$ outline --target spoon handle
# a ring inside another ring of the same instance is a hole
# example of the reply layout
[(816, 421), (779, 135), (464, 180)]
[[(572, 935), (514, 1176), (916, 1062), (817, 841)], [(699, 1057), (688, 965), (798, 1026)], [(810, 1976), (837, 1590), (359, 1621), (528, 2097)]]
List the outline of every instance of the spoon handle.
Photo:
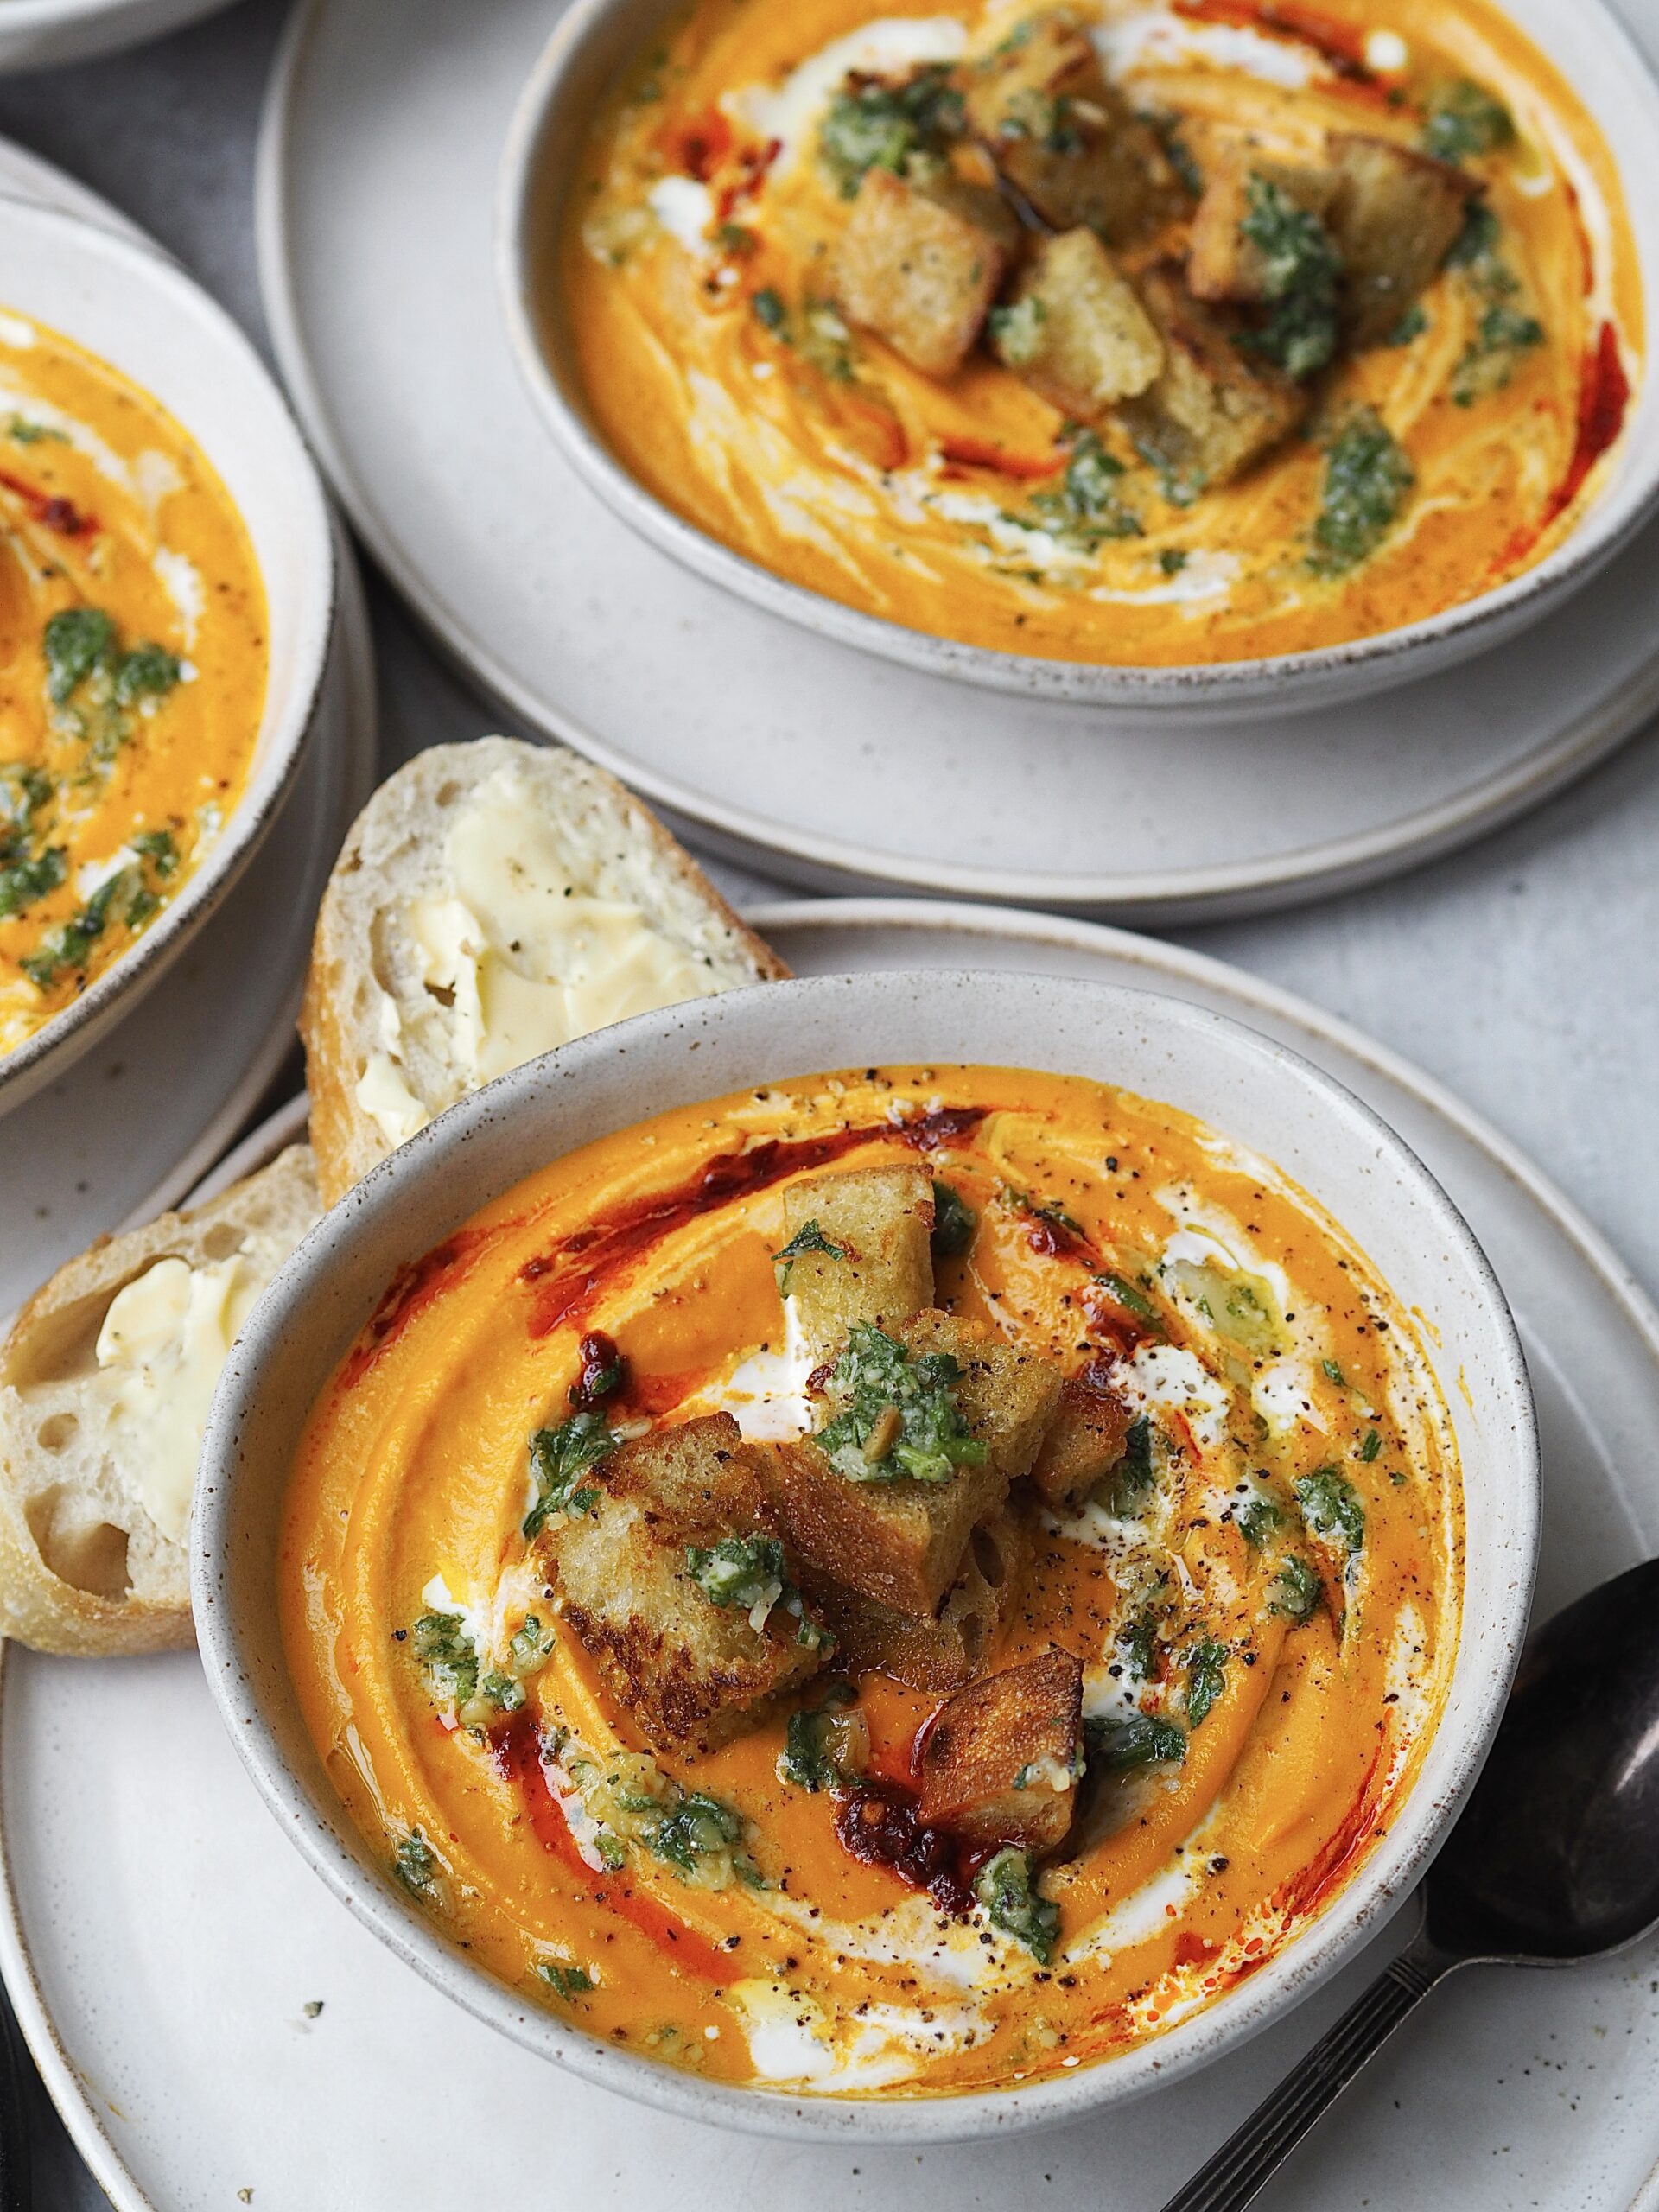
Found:
[(1373, 1983), (1192, 2178), (1167, 2202), (1162, 2212), (1243, 2212), (1313, 2125), (1429, 1990), (1456, 1962), (1421, 1935)]

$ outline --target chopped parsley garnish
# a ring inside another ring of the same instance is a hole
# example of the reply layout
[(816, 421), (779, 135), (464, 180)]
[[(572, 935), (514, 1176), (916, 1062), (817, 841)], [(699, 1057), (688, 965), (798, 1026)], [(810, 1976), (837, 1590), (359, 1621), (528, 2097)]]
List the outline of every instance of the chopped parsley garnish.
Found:
[(924, 1352), (912, 1358), (905, 1346), (872, 1324), (858, 1323), (850, 1331), (849, 1344), (832, 1370), (829, 1388), (843, 1408), (817, 1433), (817, 1441), (840, 1474), (856, 1481), (887, 1481), (906, 1478), (935, 1484), (950, 1480), (960, 1467), (982, 1465), (988, 1448), (964, 1423), (952, 1394), (963, 1371), (955, 1357), (943, 1351)]
[(594, 1486), (581, 1484), (580, 1478), (614, 1451), (618, 1440), (599, 1414), (585, 1410), (574, 1414), (561, 1424), (537, 1431), (530, 1442), (531, 1471), (537, 1485), (538, 1495), (522, 1527), (524, 1537), (533, 1539), (556, 1513), (575, 1520), (594, 1509), (601, 1495)]
[(1046, 1200), (1011, 1185), (1004, 1185), (999, 1190), (999, 1202), (1008, 1211), (1025, 1214), (1073, 1237), (1083, 1238), (1085, 1233), (1081, 1224), (1056, 1202)]
[(178, 855), (173, 835), (165, 829), (155, 829), (137, 833), (130, 841), (133, 849), (150, 863), (156, 876), (163, 880), (177, 873)]
[(778, 1758), (777, 1771), (780, 1780), (811, 1793), (843, 1787), (862, 1772), (868, 1754), (868, 1730), (861, 1714), (846, 1709), (855, 1702), (856, 1693), (849, 1681), (829, 1684), (824, 1706), (797, 1711), (787, 1723), (785, 1745)]
[(1185, 550), (1176, 548), (1164, 548), (1158, 555), (1159, 566), (1166, 576), (1172, 577), (1179, 575), (1185, 569), (1190, 556)]
[(442, 1895), (442, 1866), (434, 1850), (417, 1827), (400, 1841), (394, 1855), (392, 1870), (396, 1878), (410, 1894), (424, 1903), (435, 1902)]
[(1321, 1362), (1322, 1370), (1328, 1380), (1340, 1387), (1345, 1387), (1345, 1378), (1339, 1363), (1331, 1358), (1325, 1358)]
[(583, 1968), (559, 1962), (544, 1961), (538, 1962), (537, 1972), (558, 1995), (568, 2001), (591, 1992), (597, 1985), (590, 1973)]
[(130, 706), (146, 697), (162, 697), (178, 683), (182, 671), (179, 658), (155, 644), (143, 644), (134, 648), (121, 658), (114, 671), (113, 693), (118, 706)]
[(45, 442), (67, 443), (70, 442), (66, 433), (14, 413), (9, 418), (6, 426), (6, 435), (16, 443), (26, 446)]
[(61, 847), (49, 847), (31, 856), (11, 861), (0, 867), (0, 920), (12, 917), (60, 886), (67, 875), (67, 849)]
[(1421, 303), (1413, 303), (1381, 341), (1385, 346), (1397, 348), (1407, 346), (1429, 328), (1429, 316)]
[(1255, 174), (1247, 180), (1248, 211), (1240, 226), (1242, 234), (1262, 256), (1264, 297), (1269, 310), (1262, 326), (1239, 340), (1241, 346), (1268, 359), (1300, 380), (1325, 367), (1333, 357), (1338, 341), (1337, 287), (1342, 262), (1319, 217), (1297, 205), (1277, 184)]
[(1436, 158), (1454, 162), (1494, 152), (1515, 140), (1515, 122), (1506, 106), (1478, 84), (1466, 79), (1438, 85), (1430, 96), (1421, 137), (1421, 149)]
[(795, 1261), (809, 1254), (820, 1254), (840, 1262), (849, 1257), (847, 1249), (833, 1242), (826, 1236), (818, 1222), (815, 1218), (808, 1220), (790, 1241), (773, 1255), (779, 1295), (787, 1296)]
[(1381, 1449), (1381, 1437), (1377, 1431), (1372, 1429), (1368, 1431), (1357, 1452), (1357, 1455), (1362, 1462), (1370, 1463), (1376, 1459)]
[(1493, 257), (1502, 230), (1497, 218), (1484, 199), (1477, 196), (1469, 201), (1460, 232), (1445, 256), (1445, 265), (1449, 268), (1471, 268)]
[(1415, 478), (1408, 456), (1372, 408), (1355, 410), (1326, 445), (1320, 512), (1313, 530), (1315, 549), (1309, 563), (1316, 573), (1330, 576), (1344, 573), (1374, 553), (1393, 527)]
[(935, 1261), (959, 1257), (971, 1244), (976, 1228), (976, 1215), (950, 1183), (936, 1179), (932, 1182), (934, 1219), (931, 1236), (931, 1251)]
[(1269, 1590), (1269, 1611), (1300, 1623), (1309, 1617), (1317, 1605), (1322, 1586), (1319, 1573), (1308, 1560), (1297, 1554), (1288, 1555), (1282, 1562)]
[(831, 103), (819, 133), (819, 156), (845, 198), (855, 198), (865, 175), (874, 167), (898, 173), (928, 173), (964, 130), (963, 98), (952, 84), (949, 64), (925, 64), (898, 84), (852, 72)]
[(687, 1548), (687, 1570), (713, 1605), (721, 1608), (738, 1607), (747, 1611), (764, 1602), (770, 1605), (788, 1585), (783, 1545), (775, 1536), (723, 1537), (712, 1548)]
[(1295, 1488), (1306, 1526), (1313, 1534), (1337, 1545), (1351, 1554), (1363, 1548), (1365, 1536), (1365, 1508), (1352, 1484), (1333, 1467), (1326, 1466), (1297, 1480)]
[(1158, 1643), (1156, 1614), (1150, 1610), (1141, 1613), (1121, 1629), (1117, 1637), (1117, 1647), (1123, 1656), (1123, 1661), (1135, 1680), (1148, 1680), (1153, 1674)]
[(1154, 1484), (1154, 1473), (1153, 1426), (1148, 1416), (1137, 1416), (1127, 1432), (1123, 1454), (1096, 1487), (1096, 1494), (1109, 1512), (1121, 1518), (1132, 1516)]
[(781, 296), (774, 288), (768, 286), (757, 290), (752, 297), (752, 309), (757, 320), (769, 331), (777, 334), (783, 330), (786, 319), (786, 308)]
[(555, 1644), (552, 1628), (544, 1628), (538, 1617), (528, 1615), (509, 1642), (512, 1672), (524, 1679), (538, 1669), (550, 1654)]
[(1024, 1851), (1006, 1847), (985, 1863), (974, 1879), (974, 1893), (993, 1926), (1022, 1943), (1043, 1967), (1051, 1963), (1059, 1930), (1059, 1908), (1035, 1891), (1030, 1858)]
[(439, 1701), (461, 1707), (476, 1695), (480, 1668), (478, 1652), (459, 1615), (435, 1611), (418, 1618), (410, 1629), (410, 1643), (434, 1697)]
[(1084, 1726), (1090, 1765), (1099, 1771), (1122, 1773), (1157, 1764), (1179, 1764), (1185, 1758), (1187, 1735), (1177, 1723), (1160, 1716), (1137, 1713), (1120, 1718), (1100, 1718), (1086, 1721)]
[[(33, 816), (48, 804), (54, 794), (53, 780), (43, 770), (26, 762), (11, 762), (0, 766), (0, 833), (14, 833), (29, 828)], [(0, 843), (7, 842), (6, 836), (0, 836)]]
[(1207, 1639), (1193, 1647), (1187, 1662), (1186, 1710), (1189, 1726), (1196, 1730), (1205, 1719), (1225, 1688), (1226, 1646)]
[[(732, 1853), (743, 1835), (742, 1816), (709, 1792), (682, 1793), (658, 1823), (650, 1845), (655, 1855), (687, 1878), (696, 1874), (704, 1861), (722, 1853)], [(733, 1866), (738, 1867), (738, 1855), (734, 1853)]]

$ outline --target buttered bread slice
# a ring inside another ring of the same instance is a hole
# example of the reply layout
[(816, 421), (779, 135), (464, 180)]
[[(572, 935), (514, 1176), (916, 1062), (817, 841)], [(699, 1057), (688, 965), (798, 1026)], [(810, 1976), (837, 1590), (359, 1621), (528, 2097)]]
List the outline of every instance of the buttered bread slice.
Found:
[(137, 1653), (191, 1642), (188, 1551), (190, 1510), (202, 1433), (218, 1375), (249, 1310), (321, 1211), (308, 1147), (295, 1146), (266, 1167), (190, 1214), (167, 1214), (144, 1228), (106, 1239), (61, 1268), (20, 1313), (0, 1353), (0, 1633), (46, 1650), (82, 1656)]
[(789, 972), (740, 920), (685, 851), (618, 780), (565, 747), (488, 737), (431, 748), (406, 765), (376, 791), (348, 836), (321, 907), (302, 1019), (319, 1183), (327, 1203), (467, 1092), (545, 1051), (627, 1017)]

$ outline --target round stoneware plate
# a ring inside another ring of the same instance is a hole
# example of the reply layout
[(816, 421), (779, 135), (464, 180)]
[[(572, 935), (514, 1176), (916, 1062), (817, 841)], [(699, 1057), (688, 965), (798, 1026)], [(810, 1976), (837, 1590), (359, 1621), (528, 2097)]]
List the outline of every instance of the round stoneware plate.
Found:
[(216, 839), (149, 927), (72, 1002), (0, 1060), (0, 1112), (8, 1111), (85, 1052), (160, 978), (242, 873), (270, 827), (299, 770), (328, 649), (334, 614), (335, 578), (327, 505), (309, 456), (270, 378), (239, 328), (176, 264), (141, 239), (33, 198), (0, 198), (0, 302), (9, 313), (62, 334), (103, 359), (162, 404), (200, 446), (242, 518), (264, 583), (270, 672), (246, 785)]
[[(515, 110), (503, 156), (498, 194), (495, 244), (499, 305), (518, 369), (539, 419), (572, 468), (617, 517), (674, 559), (760, 608), (888, 662), (1014, 696), (1087, 703), (1110, 721), (1125, 709), (1164, 715), (1177, 722), (1235, 724), (1368, 696), (1494, 649), (1580, 589), (1652, 512), (1659, 486), (1659, 389), (1643, 378), (1612, 455), (1569, 538), (1536, 566), (1461, 604), (1374, 636), (1300, 652), (1182, 668), (1133, 667), (1026, 657), (934, 636), (810, 590), (736, 551), (662, 502), (611, 450), (589, 405), (562, 294), (558, 245), (590, 116), (605, 90), (683, 14), (683, 0), (573, 0), (531, 73)], [(1509, 15), (1562, 67), (1624, 175), (1643, 176), (1659, 130), (1659, 88), (1602, 0), (1576, 0), (1569, 38), (1559, 0), (1506, 0)], [(1659, 206), (1637, 190), (1629, 202), (1635, 251), (1649, 294), (1659, 289)]]
[(90, 60), (161, 36), (218, 10), (227, 0), (0, 0), (0, 73), (16, 72)]
[[(296, 13), (267, 105), (257, 207), (263, 296), (285, 378), (325, 466), (376, 556), (448, 650), (526, 729), (563, 737), (611, 767), (723, 856), (821, 888), (887, 886), (1163, 923), (1284, 904), (1397, 872), (1532, 805), (1629, 735), (1659, 703), (1659, 651), (1647, 581), (1659, 549), (1655, 524), (1572, 605), (1498, 652), (1375, 700), (1225, 731), (1188, 728), (1169, 713), (1105, 721), (1090, 709), (1001, 696), (878, 661), (739, 601), (635, 537), (564, 464), (536, 416), (512, 362), (493, 288), (491, 244), (496, 174), (514, 102), (560, 14), (559, 0), (498, 0), (486, 10), (457, 10), (448, 0), (305, 0)], [(1659, 0), (1619, 0), (1628, 25), (1649, 56), (1659, 51)]]
[[(250, 1786), (192, 1657), (85, 1666), (10, 1651), (0, 1685), (0, 1810), (8, 1889), (0, 1902), (0, 1962), (54, 2098), (119, 2212), (219, 2212), (251, 2189), (254, 2207), (405, 2212), (410, 2202), (522, 2197), (528, 2183), (601, 2212), (628, 2212), (666, 2185), (686, 2212), (804, 2196), (841, 2212), (964, 2212), (1038, 2202), (1060, 2212), (1147, 2212), (1212, 2149), (1398, 1946), (1402, 1922), (1304, 2007), (1202, 2075), (1091, 2124), (1020, 2141), (930, 2151), (830, 2149), (733, 2138), (642, 2110), (567, 2079), (470, 2021), (389, 1956), (304, 1869)], [(1128, 936), (1038, 917), (865, 901), (760, 910), (752, 918), (800, 972), (965, 963), (1087, 975), (1170, 992), (1241, 1019), (1307, 1055), (1382, 1111), (1443, 1181), (1488, 1249), (1518, 1316), (1543, 1420), (1545, 1522), (1539, 1610), (1548, 1611), (1659, 1545), (1659, 1484), (1649, 1470), (1659, 1412), (1659, 1321), (1610, 1250), (1529, 1162), (1417, 1071), (1301, 1002), (1204, 957)], [(1624, 2212), (1659, 2149), (1650, 2086), (1659, 2059), (1659, 1943), (1620, 1959), (1556, 1975), (1473, 1971), (1438, 1992), (1273, 2186), (1274, 2212), (1344, 2212), (1457, 2200), (1471, 2212), (1513, 2212), (1529, 2203)]]

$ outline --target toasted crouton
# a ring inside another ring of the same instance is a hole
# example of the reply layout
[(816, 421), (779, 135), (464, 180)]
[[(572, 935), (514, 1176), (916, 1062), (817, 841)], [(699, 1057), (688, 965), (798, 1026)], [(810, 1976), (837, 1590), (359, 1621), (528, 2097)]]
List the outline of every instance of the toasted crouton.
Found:
[(960, 1573), (974, 1528), (1003, 1503), (1010, 1483), (1028, 1471), (1058, 1402), (1060, 1377), (1046, 1363), (982, 1329), (942, 1313), (919, 1313), (895, 1333), (910, 1357), (946, 1352), (959, 1363), (960, 1376), (950, 1388), (956, 1409), (983, 1457), (934, 1482), (899, 1477), (859, 1479), (841, 1471), (815, 1440), (777, 1447), (773, 1465), (779, 1514), (788, 1541), (811, 1569), (904, 1615), (935, 1614)]
[(1332, 167), (1291, 166), (1262, 159), (1247, 147), (1232, 150), (1213, 166), (1193, 220), (1186, 277), (1188, 288), (1197, 299), (1256, 302), (1268, 297), (1268, 269), (1264, 254), (1242, 227), (1250, 213), (1251, 180), (1273, 186), (1291, 206), (1324, 220), (1339, 187), (1339, 173)]
[(598, 1664), (618, 1700), (653, 1744), (707, 1749), (755, 1725), (779, 1695), (817, 1671), (830, 1646), (810, 1613), (787, 1610), (792, 1562), (784, 1554), (785, 1578), (760, 1626), (748, 1605), (709, 1595), (690, 1556), (733, 1538), (777, 1541), (777, 1525), (755, 1447), (745, 1445), (731, 1416), (719, 1413), (624, 1444), (600, 1463), (588, 1479), (598, 1499), (586, 1510), (551, 1517), (543, 1537), (561, 1611)]
[(993, 1516), (972, 1531), (964, 1565), (936, 1616), (908, 1616), (807, 1572), (806, 1588), (836, 1638), (836, 1665), (849, 1674), (879, 1673), (921, 1692), (946, 1694), (971, 1680), (995, 1644), (1019, 1591), (1030, 1548), (1029, 1531), (1022, 1517), (1009, 1507)]
[(1341, 304), (1344, 326), (1351, 343), (1363, 347), (1383, 341), (1436, 273), (1463, 226), (1470, 198), (1478, 188), (1476, 181), (1455, 167), (1387, 141), (1351, 134), (1336, 134), (1330, 143), (1340, 183), (1330, 213), (1330, 227), (1344, 263)]
[(1022, 275), (1009, 315), (995, 321), (996, 350), (1007, 365), (1016, 368), (1036, 390), (1070, 416), (1091, 422), (1123, 399), (1143, 392), (1163, 368), (1163, 343), (1131, 287), (1092, 231), (1081, 227), (1046, 241)]
[(1026, 17), (1009, 37), (965, 74), (963, 89), (968, 121), (1003, 174), (1043, 219), (1058, 232), (1087, 226), (1116, 248), (1140, 243), (1190, 209), (1190, 200), (1153, 129), (1136, 117), (1120, 92), (1104, 76), (1091, 41), (1070, 13), (1059, 10)]
[(838, 303), (849, 320), (876, 333), (925, 375), (945, 378), (957, 371), (976, 342), (1006, 270), (1018, 226), (997, 194), (949, 181), (925, 188), (902, 179), (886, 168), (867, 170), (836, 251), (834, 279)]
[(1058, 1406), (1028, 1478), (1046, 1504), (1059, 1506), (1082, 1497), (1115, 1467), (1123, 1456), (1132, 1417), (1128, 1406), (1109, 1388), (1095, 1388), (1077, 1378), (1067, 1378), (1062, 1386)]
[(817, 1361), (830, 1358), (840, 1350), (855, 1322), (895, 1326), (933, 1300), (933, 1275), (930, 1243), (934, 1212), (931, 1179), (922, 1167), (901, 1165), (823, 1174), (791, 1185), (783, 1194), (786, 1236), (779, 1272), (804, 1341)]
[(1166, 344), (1165, 371), (1143, 396), (1124, 404), (1121, 416), (1141, 449), (1192, 490), (1224, 484), (1240, 474), (1293, 429), (1306, 410), (1308, 397), (1301, 387), (1275, 371), (1251, 365), (1240, 353), (1229, 325), (1190, 296), (1175, 270), (1160, 267), (1141, 281), (1141, 296)]
[(1082, 1666), (1075, 1655), (1054, 1648), (1030, 1661), (967, 1686), (943, 1707), (926, 1734), (922, 1751), (919, 1814), (925, 1826), (947, 1827), (977, 1848), (1013, 1844), (1038, 1857), (1058, 1850), (1073, 1824), (1080, 1760)]

